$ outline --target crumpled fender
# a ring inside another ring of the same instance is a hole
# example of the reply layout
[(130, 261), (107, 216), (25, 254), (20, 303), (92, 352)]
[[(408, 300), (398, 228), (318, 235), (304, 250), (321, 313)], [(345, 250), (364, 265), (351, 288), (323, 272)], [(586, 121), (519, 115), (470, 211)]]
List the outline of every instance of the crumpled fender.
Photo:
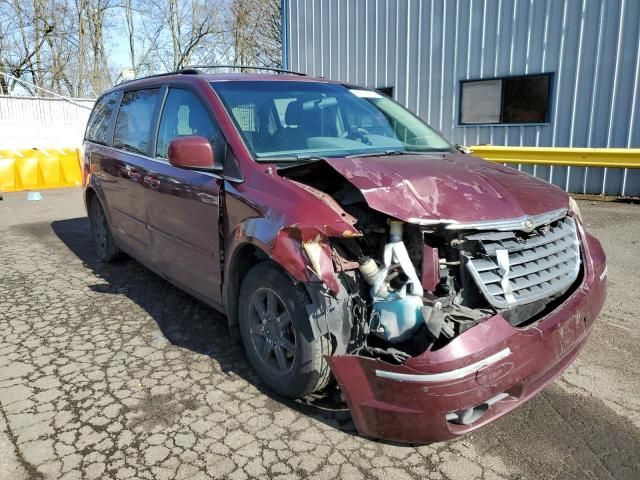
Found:
[(362, 235), (355, 227), (356, 219), (349, 215), (329, 196), (310, 187), (274, 175), (271, 179), (275, 184), (263, 190), (252, 189), (244, 191), (243, 185), (234, 185), (227, 183), (225, 187), (225, 204), (227, 211), (227, 251), (232, 255), (236, 247), (244, 243), (251, 243), (259, 248), (296, 280), (304, 282), (319, 281), (325, 284), (332, 294), (337, 295), (339, 291), (339, 285), (334, 271), (330, 246), (328, 241), (330, 237), (354, 237)]
[(334, 271), (328, 239), (318, 232), (315, 238), (304, 240), (302, 232), (294, 227), (288, 227), (280, 230), (277, 235), (271, 249), (271, 258), (278, 263), (297, 280), (306, 281), (318, 280), (325, 284), (332, 293), (337, 294), (339, 290), (338, 282)]

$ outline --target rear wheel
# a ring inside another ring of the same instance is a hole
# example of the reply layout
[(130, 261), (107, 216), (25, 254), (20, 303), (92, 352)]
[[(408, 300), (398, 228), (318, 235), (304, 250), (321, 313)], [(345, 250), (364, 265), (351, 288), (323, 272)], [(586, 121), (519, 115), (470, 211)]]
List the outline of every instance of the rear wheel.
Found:
[(249, 361), (266, 384), (275, 391), (287, 397), (296, 398), (323, 388), (329, 383), (330, 371), (324, 356), (331, 354), (331, 343), (329, 338), (321, 337), (310, 341), (310, 326), (305, 307), (308, 302), (305, 294), (301, 287), (294, 285), (286, 274), (270, 262), (264, 262), (251, 269), (246, 276), (241, 288), (239, 314), (241, 336)]
[(100, 261), (107, 263), (116, 259), (121, 252), (115, 243), (109, 227), (105, 213), (98, 199), (95, 197), (90, 201), (89, 212), (89, 217), (97, 256)]

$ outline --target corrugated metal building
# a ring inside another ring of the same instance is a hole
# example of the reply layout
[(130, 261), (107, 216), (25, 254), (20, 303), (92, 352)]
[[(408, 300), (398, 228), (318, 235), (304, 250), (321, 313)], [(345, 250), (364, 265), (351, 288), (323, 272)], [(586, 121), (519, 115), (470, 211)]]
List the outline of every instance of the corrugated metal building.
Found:
[[(593, 147), (640, 148), (640, 0), (284, 0), (283, 61), (288, 68), (306, 73), (387, 90), (395, 99), (415, 112), (452, 141), (465, 145), (485, 144), (519, 146)], [(520, 166), (525, 170), (574, 192), (640, 195), (640, 170), (569, 167)]]

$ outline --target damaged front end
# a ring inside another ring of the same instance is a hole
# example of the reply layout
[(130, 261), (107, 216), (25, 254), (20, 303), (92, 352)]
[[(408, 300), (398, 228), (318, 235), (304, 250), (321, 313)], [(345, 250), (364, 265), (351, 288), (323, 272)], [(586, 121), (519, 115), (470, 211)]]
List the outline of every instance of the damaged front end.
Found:
[(331, 235), (301, 241), (312, 269), (334, 295), (339, 291), (351, 303), (348, 317), (351, 333), (347, 353), (382, 358), (395, 363), (402, 363), (411, 357), (441, 348), (456, 337), (489, 317), (500, 313), (514, 326), (521, 326), (534, 321), (569, 290), (578, 278), (581, 265), (576, 223), (564, 209), (528, 219), (526, 225), (501, 222), (468, 225), (450, 222), (421, 225), (403, 221), (371, 208), (362, 192), (329, 166), (322, 170), (315, 165), (310, 168), (297, 166), (280, 170), (280, 174), (306, 189), (328, 198), (352, 219), (359, 235)]
[[(315, 335), (331, 334), (338, 344), (328, 361), (347, 399), (359, 431), (365, 435), (403, 441), (433, 441), (454, 437), (498, 417), (527, 399), (558, 375), (577, 355), (605, 298), (602, 278), (590, 304), (583, 307), (584, 280), (587, 249), (580, 248), (581, 227), (565, 208), (517, 220), (486, 222), (408, 222), (370, 207), (365, 194), (332, 168), (313, 166), (282, 169), (278, 174), (323, 195), (328, 195), (353, 219), (360, 236), (331, 236), (301, 245), (319, 278), (335, 278), (338, 285), (309, 287), (313, 301), (308, 308)], [(552, 334), (544, 339), (542, 323), (554, 326)], [(430, 431), (415, 432), (415, 421)]]

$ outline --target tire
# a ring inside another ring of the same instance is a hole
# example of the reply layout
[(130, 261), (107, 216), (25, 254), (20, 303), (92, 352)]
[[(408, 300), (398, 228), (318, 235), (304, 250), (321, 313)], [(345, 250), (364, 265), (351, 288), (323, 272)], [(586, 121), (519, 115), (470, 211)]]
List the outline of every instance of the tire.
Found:
[(241, 286), (239, 308), (240, 333), (248, 359), (262, 380), (274, 391), (289, 398), (298, 398), (323, 388), (329, 383), (332, 374), (323, 355), (331, 355), (331, 340), (327, 337), (322, 337), (309, 341), (310, 326), (305, 307), (308, 303), (305, 293), (301, 287), (293, 284), (289, 277), (271, 262), (263, 262), (251, 268)]
[(99, 261), (106, 263), (112, 262), (121, 254), (121, 250), (116, 245), (109, 227), (105, 213), (98, 198), (92, 197), (89, 207), (89, 217), (91, 226), (91, 230), (95, 246), (96, 255)]

